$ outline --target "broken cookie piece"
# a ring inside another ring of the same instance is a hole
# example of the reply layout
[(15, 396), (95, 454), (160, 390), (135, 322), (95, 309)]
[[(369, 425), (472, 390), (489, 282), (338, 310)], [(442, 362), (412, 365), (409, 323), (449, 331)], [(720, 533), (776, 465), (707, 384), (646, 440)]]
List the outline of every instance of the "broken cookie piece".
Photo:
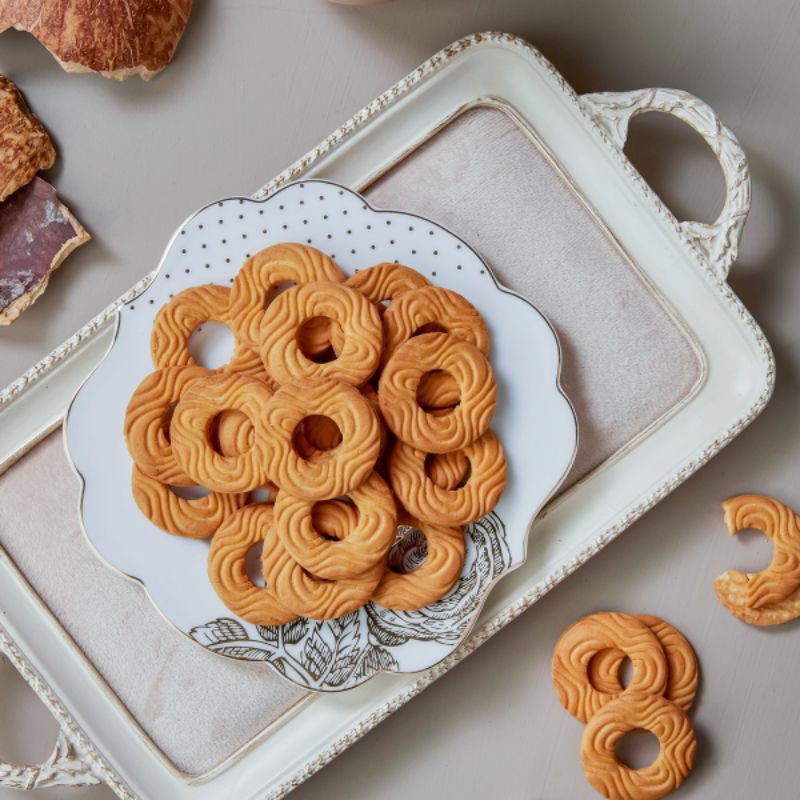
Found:
[(56, 153), (50, 137), (42, 124), (29, 108), (15, 84), (0, 74), (0, 203), (32, 180), (38, 171), (50, 168), (55, 163)]
[(98, 72), (108, 78), (123, 80), (136, 75), (147, 81), (169, 64), (188, 21), (193, 0), (1, 0), (0, 5), (0, 33), (12, 27), (30, 33), (46, 47), (67, 72)]
[(89, 235), (60, 201), (54, 188), (38, 176), (0, 205), (0, 325), (8, 325), (15, 321), (46, 289), (51, 274), (73, 250), (90, 239)]

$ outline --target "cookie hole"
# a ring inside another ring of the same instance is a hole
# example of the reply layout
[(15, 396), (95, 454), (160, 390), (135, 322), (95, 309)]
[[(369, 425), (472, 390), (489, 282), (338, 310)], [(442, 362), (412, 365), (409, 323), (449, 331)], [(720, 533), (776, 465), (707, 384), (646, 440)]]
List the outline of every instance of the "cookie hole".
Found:
[(244, 570), (251, 582), (256, 586), (262, 588), (266, 586), (266, 582), (264, 578), (261, 561), (262, 553), (262, 542), (260, 541), (252, 545), (248, 550), (245, 556)]
[(308, 319), (299, 326), (297, 333), (297, 341), (300, 350), (308, 359), (316, 363), (327, 363), (336, 359), (337, 355), (333, 345), (333, 339), (342, 339), (343, 335), (341, 327), (336, 321), (324, 316), (317, 316)]
[(332, 519), (330, 515), (323, 516), (324, 503), (329, 501), (324, 501), (319, 503), (315, 503), (312, 508), (311, 515), (312, 526), (319, 536), (329, 541), (342, 541), (346, 536), (348, 531), (341, 527), (331, 525)]
[(182, 487), (178, 486), (169, 486), (170, 491), (177, 496), (183, 499), (190, 500), (198, 500), (211, 494), (211, 490), (205, 487), (197, 486)]
[(399, 574), (405, 574), (412, 573), (424, 563), (428, 554), (428, 548), (426, 536), (420, 529), (410, 525), (397, 525), (395, 541), (390, 550), (387, 559), (387, 565), (390, 570)]
[(457, 451), (452, 453), (442, 454), (426, 454), (424, 467), (427, 477), (438, 487), (447, 490), (456, 490), (464, 487), (471, 477), (471, 464), (464, 454)]
[(211, 422), (208, 432), (208, 441), (213, 450), (220, 455), (227, 457), (235, 456), (245, 452), (252, 446), (254, 431), (252, 424), (243, 412), (231, 409), (223, 411), (216, 415)]
[(743, 547), (748, 559), (748, 564), (736, 567), (748, 575), (766, 569), (772, 561), (773, 555), (773, 544), (764, 533), (755, 529), (746, 529), (738, 532), (735, 538), (735, 544)]
[(284, 281), (269, 287), (264, 299), (264, 309), (279, 295), (296, 285), (296, 283), (292, 281)]
[(436, 322), (431, 322), (423, 325), (416, 329), (411, 335), (413, 337), (429, 333), (448, 333), (448, 330), (440, 324)]
[(226, 364), (231, 358), (234, 352), (235, 340), (233, 332), (225, 325), (212, 321), (206, 321), (197, 327), (192, 333), (188, 342), (189, 353), (198, 365), (211, 369), (216, 369)]
[(631, 683), (633, 676), (633, 665), (631, 659), (627, 656), (625, 656), (620, 665), (618, 673), (618, 677), (620, 684), (623, 688), (627, 688)]
[(332, 418), (322, 415), (309, 415), (302, 420), (293, 433), (293, 446), (298, 455), (305, 460), (313, 460), (328, 456), (341, 444), (342, 436), (340, 429)]
[(615, 747), (615, 754), (618, 761), (632, 769), (637, 770), (646, 768), (653, 764), (658, 757), (660, 750), (660, 744), (658, 739), (652, 732), (638, 729), (627, 732), (617, 741)]
[(265, 503), (274, 502), (276, 492), (274, 489), (267, 487), (260, 487), (251, 491), (249, 495), (249, 503)]
[(460, 403), (460, 389), (455, 379), (451, 373), (445, 370), (432, 370), (423, 374), (417, 386), (416, 399), (420, 407), (427, 412), (437, 415), (443, 415), (455, 409)]

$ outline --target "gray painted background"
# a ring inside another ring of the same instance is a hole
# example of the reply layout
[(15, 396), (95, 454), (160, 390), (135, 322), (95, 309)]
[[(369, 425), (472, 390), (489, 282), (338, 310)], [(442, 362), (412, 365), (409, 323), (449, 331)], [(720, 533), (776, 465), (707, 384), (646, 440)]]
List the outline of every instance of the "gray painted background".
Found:
[[(0, 71), (18, 81), (53, 133), (61, 155), (52, 177), (68, 204), (95, 235), (95, 242), (71, 257), (39, 304), (12, 328), (0, 331), (0, 386), (9, 382), (154, 266), (176, 222), (211, 198), (252, 191), (440, 47), (475, 30), (498, 29), (520, 34), (538, 46), (579, 92), (661, 85), (690, 90), (710, 103), (738, 136), (750, 159), (754, 186), (753, 210), (730, 282), (759, 320), (776, 350), (779, 372), (776, 395), (764, 415), (726, 451), (587, 565), (458, 667), (307, 783), (296, 798), (512, 798), (568, 800), (597, 797), (584, 780), (577, 754), (582, 727), (559, 707), (549, 681), (552, 645), (567, 623), (589, 611), (606, 608), (661, 614), (679, 626), (696, 646), (704, 675), (694, 721), (700, 744), (695, 772), (677, 796), (688, 798), (794, 798), (800, 781), (800, 691), (797, 684), (800, 622), (770, 631), (749, 628), (725, 614), (715, 599), (711, 579), (727, 567), (759, 568), (767, 562), (770, 550), (758, 536), (726, 537), (718, 502), (741, 490), (771, 493), (800, 509), (800, 417), (796, 408), (800, 362), (800, 135), (800, 49), (800, 7), (789, 0), (679, 0), (651, 4), (634, 0), (403, 0), (367, 9), (332, 6), (321, 0), (199, 0), (175, 63), (149, 86), (136, 80), (119, 86), (92, 76), (67, 76), (31, 38), (13, 32), (0, 37)], [(630, 153), (642, 171), (680, 217), (711, 220), (722, 203), (722, 178), (707, 148), (676, 122), (649, 118), (634, 123)], [(32, 761), (48, 754), (54, 725), (7, 664), (0, 666), (0, 752), (7, 758)], [(98, 788), (49, 796), (79, 799), (111, 796)]]

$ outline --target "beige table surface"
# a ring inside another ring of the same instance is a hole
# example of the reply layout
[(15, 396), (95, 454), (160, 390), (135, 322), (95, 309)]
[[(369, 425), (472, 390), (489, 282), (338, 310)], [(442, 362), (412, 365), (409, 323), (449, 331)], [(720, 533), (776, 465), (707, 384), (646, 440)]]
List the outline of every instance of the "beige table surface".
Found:
[[(770, 555), (763, 539), (750, 535), (734, 540), (725, 535), (718, 504), (725, 496), (748, 490), (772, 493), (800, 509), (798, 383), (800, 363), (800, 135), (800, 49), (800, 8), (791, 0), (676, 0), (658, 3), (629, 0), (402, 0), (364, 10), (333, 6), (321, 0), (199, 0), (175, 63), (152, 83), (113, 84), (94, 76), (66, 76), (32, 39), (14, 32), (0, 37), (0, 71), (18, 81), (53, 133), (62, 156), (51, 176), (65, 199), (95, 236), (56, 276), (46, 296), (14, 327), (0, 331), (0, 386), (8, 383), (154, 266), (176, 222), (209, 199), (252, 191), (435, 50), (464, 34), (483, 29), (508, 30), (535, 43), (579, 92), (661, 86), (689, 89), (710, 103), (739, 137), (749, 157), (753, 176), (753, 210), (730, 282), (759, 320), (776, 350), (779, 372), (776, 394), (764, 415), (727, 450), (582, 569), (462, 664), (296, 791), (297, 798), (531, 798), (573, 800), (598, 796), (586, 785), (577, 756), (582, 727), (559, 707), (549, 682), (552, 645), (569, 621), (588, 612), (607, 608), (660, 614), (677, 624), (696, 645), (703, 669), (702, 688), (693, 718), (699, 741), (697, 768), (677, 796), (688, 798), (796, 798), (800, 792), (799, 623), (768, 631), (748, 627), (728, 616), (716, 601), (710, 580), (725, 568), (760, 568)], [(651, 182), (682, 218), (712, 219), (721, 204), (722, 178), (707, 148), (677, 123), (649, 118), (635, 122), (630, 154)], [(0, 754), (18, 760), (34, 760), (48, 754), (55, 724), (7, 663), (0, 666)], [(94, 788), (73, 792), (55, 789), (51, 798), (101, 798), (111, 792)]]

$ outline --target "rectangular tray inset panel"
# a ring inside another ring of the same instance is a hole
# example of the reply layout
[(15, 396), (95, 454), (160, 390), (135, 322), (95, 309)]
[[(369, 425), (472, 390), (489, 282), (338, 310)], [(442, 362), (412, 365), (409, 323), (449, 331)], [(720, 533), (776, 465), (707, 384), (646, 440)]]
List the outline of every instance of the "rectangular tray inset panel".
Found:
[[(526, 296), (550, 318), (560, 337), (564, 352), (564, 385), (577, 410), (581, 431), (579, 456), (569, 481), (574, 481), (613, 454), (687, 395), (700, 376), (700, 365), (691, 343), (558, 171), (512, 117), (494, 108), (481, 107), (465, 112), (366, 191), (374, 206), (412, 211), (442, 222), (474, 246), (493, 268), (499, 280)], [(201, 650), (164, 621), (139, 587), (102, 564), (81, 533), (77, 516), (78, 482), (66, 462), (60, 432), (45, 440), (0, 478), (0, 543), (148, 736), (177, 768), (193, 775), (208, 772), (288, 712), (306, 695), (257, 664), (230, 661)]]
[(87, 541), (77, 516), (79, 483), (67, 461), (60, 429), (44, 440), (0, 478), (0, 543), (54, 615), (159, 749), (182, 771), (198, 775), (213, 768), (293, 707), (306, 695), (261, 664), (224, 658), (202, 649), (166, 622), (139, 586), (100, 560)]
[(491, 267), (500, 282), (522, 294), (543, 312), (557, 330), (563, 352), (562, 385), (576, 408), (580, 430), (578, 454), (567, 486), (601, 463), (686, 397), (701, 375), (701, 364), (691, 343), (596, 218), (515, 119), (499, 108), (480, 106), (468, 110), (385, 175), (365, 193), (376, 207), (403, 210), (426, 216), (451, 229), (477, 250)]

